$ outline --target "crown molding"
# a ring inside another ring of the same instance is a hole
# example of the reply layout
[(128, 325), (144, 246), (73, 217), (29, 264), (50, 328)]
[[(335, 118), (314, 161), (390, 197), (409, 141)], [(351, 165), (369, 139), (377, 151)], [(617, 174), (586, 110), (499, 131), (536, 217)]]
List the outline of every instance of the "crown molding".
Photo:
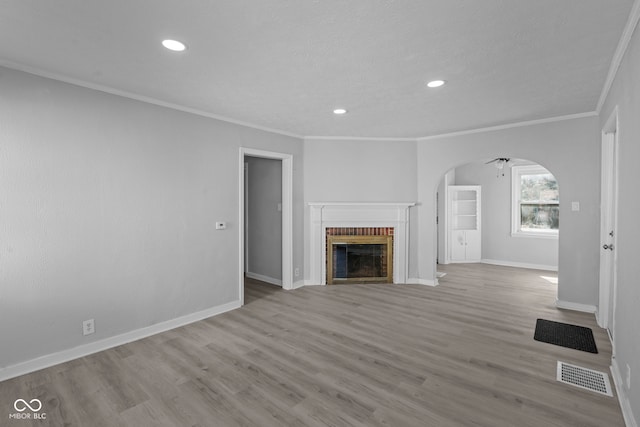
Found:
[(304, 136), (303, 140), (315, 140), (338, 141), (342, 141), (346, 140), (351, 141), (370, 141), (393, 142), (415, 142), (417, 138), (397, 137), (399, 138), (387, 137), (365, 137), (343, 136)]
[(472, 129), (447, 133), (431, 135), (423, 137), (409, 138), (404, 137), (400, 138), (361, 137), (343, 136), (305, 136), (304, 140), (351, 141), (376, 141), (399, 142), (419, 142), (448, 137), (452, 137), (507, 129), (570, 120), (599, 116), (597, 111), (587, 112), (546, 118), (527, 121), (517, 122), (499, 125)]
[[(258, 130), (303, 140), (348, 141), (410, 142), (419, 142), (448, 137), (460, 136), (534, 125), (595, 116), (599, 116), (599, 109), (594, 111), (553, 117), (466, 130), (414, 138), (400, 137), (368, 137), (346, 136), (304, 136), (279, 129), (271, 128), (242, 121), (150, 97), (145, 96), (82, 80), (47, 71), (37, 68), (0, 59), (0, 66), (10, 69), (106, 93), (146, 103), (208, 118)], [(616, 67), (612, 61), (609, 83), (605, 87), (601, 96), (601, 103), (605, 99), (615, 75), (614, 70), (618, 68), (634, 29), (640, 17), (640, 0), (636, 0), (633, 9), (614, 59), (619, 57)]]
[(415, 139), (419, 142), (442, 138), (460, 136), (479, 133), (509, 129), (513, 128), (530, 126), (548, 123), (598, 116), (596, 110), (591, 112), (580, 113), (534, 120), (511, 123), (507, 124), (474, 129), (434, 135), (425, 137), (417, 138)]
[(596, 112), (599, 114), (605, 102), (623, 59), (635, 30), (640, 19), (640, 0), (636, 0), (633, 5), (630, 14), (615, 52), (603, 87), (596, 108)]
[(299, 139), (303, 139), (303, 136), (282, 130), (271, 128), (242, 121), (196, 109), (165, 101), (159, 99), (121, 90), (108, 86), (94, 83), (66, 76), (56, 73), (47, 71), (37, 68), (0, 59), (0, 66), (10, 69), (70, 84), (81, 87), (106, 93), (154, 105), (179, 111), (233, 124), (258, 130), (282, 135)]

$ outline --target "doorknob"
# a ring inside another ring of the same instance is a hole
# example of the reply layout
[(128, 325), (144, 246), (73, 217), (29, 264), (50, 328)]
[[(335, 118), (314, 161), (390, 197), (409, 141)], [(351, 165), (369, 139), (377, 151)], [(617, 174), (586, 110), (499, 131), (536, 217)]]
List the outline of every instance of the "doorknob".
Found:
[(608, 250), (606, 249), (610, 250), (613, 250), (614, 248), (613, 244), (607, 245), (606, 243), (604, 246), (603, 244), (603, 249)]

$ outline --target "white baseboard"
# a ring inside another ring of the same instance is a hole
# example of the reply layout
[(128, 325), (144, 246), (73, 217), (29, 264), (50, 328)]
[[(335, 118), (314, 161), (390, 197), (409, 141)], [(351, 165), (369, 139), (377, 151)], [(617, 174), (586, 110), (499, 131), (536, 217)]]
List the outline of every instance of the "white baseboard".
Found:
[(445, 264), (466, 264), (479, 263), (483, 261), (479, 259), (478, 259), (468, 259), (464, 260), (450, 260)]
[(307, 281), (303, 280), (299, 280), (299, 281), (294, 282), (292, 286), (292, 290), (300, 288), (304, 286), (307, 286)]
[(560, 300), (556, 300), (555, 306), (561, 309), (566, 309), (576, 311), (591, 313), (595, 314), (597, 310), (597, 306), (564, 301)]
[(488, 259), (482, 259), (481, 262), (482, 263), (501, 266), (515, 267), (519, 268), (534, 269), (538, 270), (555, 271), (559, 271), (557, 266), (526, 263), (507, 261)]
[(105, 350), (179, 327), (205, 319), (240, 307), (240, 300), (231, 302), (173, 319), (104, 339), (65, 350), (43, 356), (0, 369), (0, 381), (2, 381), (72, 360)]
[(435, 287), (434, 286), (439, 286), (437, 279), (431, 280), (416, 278), (408, 278), (406, 283), (409, 284), (416, 284)]
[(618, 399), (622, 412), (626, 427), (639, 427), (633, 413), (632, 408), (627, 396), (623, 380), (616, 360), (614, 357), (610, 368), (614, 382)]
[(245, 274), (247, 278), (249, 278), (261, 281), (282, 287), (282, 280), (280, 279), (271, 278), (271, 277), (255, 273), (250, 272), (246, 272)]

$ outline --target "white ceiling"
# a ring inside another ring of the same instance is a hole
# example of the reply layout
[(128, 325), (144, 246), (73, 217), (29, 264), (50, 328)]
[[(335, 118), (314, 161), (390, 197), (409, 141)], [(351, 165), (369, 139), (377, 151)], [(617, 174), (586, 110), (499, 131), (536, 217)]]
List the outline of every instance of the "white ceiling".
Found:
[[(616, 48), (634, 0), (207, 0), (3, 0), (0, 4), (0, 64), (150, 98), (208, 114), (302, 136), (417, 137), (595, 111)], [(188, 44), (188, 51), (178, 54), (165, 50), (159, 42), (165, 38), (176, 38)], [(449, 81), (440, 89), (426, 89), (425, 82), (437, 78)], [(345, 107), (350, 113), (337, 117), (331, 113), (335, 107)]]

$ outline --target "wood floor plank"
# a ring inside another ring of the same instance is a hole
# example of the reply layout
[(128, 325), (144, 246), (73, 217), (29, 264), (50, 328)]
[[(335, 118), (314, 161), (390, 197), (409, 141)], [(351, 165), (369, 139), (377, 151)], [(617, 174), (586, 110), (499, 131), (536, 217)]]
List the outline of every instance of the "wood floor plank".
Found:
[[(32, 426), (297, 426), (439, 426), (625, 426), (617, 399), (558, 383), (554, 374), (559, 360), (608, 373), (612, 350), (605, 330), (598, 328), (592, 314), (557, 309), (555, 273), (477, 264), (440, 265), (447, 274), (439, 286), (364, 284), (307, 287), (292, 291), (248, 279), (242, 308), (112, 349), (0, 383), (0, 425), (5, 425), (16, 398), (41, 399), (47, 420), (11, 420), (9, 425)], [(600, 353), (593, 354), (534, 341), (533, 336), (537, 317), (591, 327)]]

